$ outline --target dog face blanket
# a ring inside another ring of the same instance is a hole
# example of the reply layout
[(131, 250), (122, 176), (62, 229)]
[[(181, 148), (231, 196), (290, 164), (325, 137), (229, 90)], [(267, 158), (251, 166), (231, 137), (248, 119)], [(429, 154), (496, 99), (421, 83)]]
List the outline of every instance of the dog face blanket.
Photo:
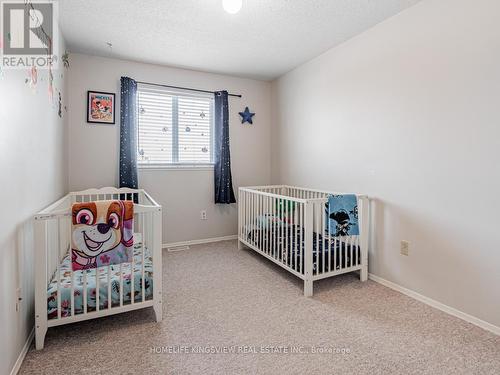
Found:
[(357, 198), (355, 194), (348, 194), (344, 195), (330, 195), (328, 201), (326, 208), (327, 222), (327, 229), (332, 236), (342, 236), (359, 235), (358, 211)]
[(75, 203), (72, 207), (72, 229), (71, 242), (72, 270), (78, 270), (96, 268), (101, 266), (131, 262), (132, 258), (133, 238), (133, 218), (134, 214), (132, 201), (109, 200), (91, 202)]

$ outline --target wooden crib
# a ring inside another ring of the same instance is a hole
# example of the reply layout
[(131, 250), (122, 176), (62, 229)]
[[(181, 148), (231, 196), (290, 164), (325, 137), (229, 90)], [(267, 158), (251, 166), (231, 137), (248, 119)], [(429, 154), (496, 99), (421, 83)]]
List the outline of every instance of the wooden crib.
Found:
[(329, 196), (342, 193), (280, 185), (275, 186), (243, 187), (239, 189), (239, 227), (238, 231), (239, 247), (247, 246), (290, 272), (304, 281), (304, 296), (313, 296), (313, 281), (353, 271), (359, 271), (361, 281), (366, 281), (368, 276), (368, 255), (369, 201), (367, 196), (357, 194), (360, 235), (336, 237), (327, 232), (325, 211)]
[[(153, 306), (157, 321), (162, 321), (162, 209), (147, 192), (141, 189), (115, 188), (107, 187), (70, 193), (50, 206), (35, 215), (35, 321), (36, 349), (43, 349), (45, 335), (49, 327), (62, 325)], [(92, 270), (72, 271), (70, 265), (71, 207), (74, 202), (90, 202), (100, 200), (134, 200), (134, 252), (131, 263), (103, 266)], [(125, 293), (124, 282), (128, 285), (129, 293)], [(74, 307), (77, 300), (78, 308)]]

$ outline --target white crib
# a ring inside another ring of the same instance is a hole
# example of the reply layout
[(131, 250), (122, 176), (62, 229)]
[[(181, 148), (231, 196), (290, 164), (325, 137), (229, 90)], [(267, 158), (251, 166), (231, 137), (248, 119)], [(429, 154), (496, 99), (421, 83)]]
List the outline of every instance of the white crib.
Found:
[[(273, 186), (243, 187), (239, 189), (239, 248), (247, 246), (290, 272), (304, 281), (304, 295), (308, 297), (313, 295), (313, 281), (353, 271), (359, 271), (361, 281), (366, 281), (368, 276), (369, 198), (364, 195), (357, 195), (360, 234), (340, 237), (331, 236), (326, 229), (325, 205), (330, 194), (343, 194), (336, 192), (329, 192), (283, 185)], [(287, 218), (288, 222), (285, 224), (276, 217)]]
[[(106, 187), (70, 193), (42, 211), (35, 215), (35, 321), (36, 349), (43, 349), (47, 328), (153, 306), (157, 322), (162, 320), (162, 208), (143, 189), (135, 189)], [(69, 260), (71, 220), (71, 207), (74, 202), (125, 199), (134, 201), (134, 230), (136, 239), (134, 243), (134, 255), (131, 262), (113, 266), (104, 266), (92, 271), (74, 271), (60, 268), (65, 266), (64, 260)], [(51, 316), (47, 313), (50, 298), (56, 306)], [(75, 299), (81, 295), (82, 305), (78, 312), (75, 308)], [(89, 302), (89, 288), (94, 285), (93, 307)], [(124, 281), (127, 277), (130, 281), (129, 293), (125, 294)], [(61, 298), (63, 292), (67, 293), (70, 289), (70, 302)], [(48, 294), (49, 285), (55, 292)], [(134, 290), (137, 279), (138, 290)]]

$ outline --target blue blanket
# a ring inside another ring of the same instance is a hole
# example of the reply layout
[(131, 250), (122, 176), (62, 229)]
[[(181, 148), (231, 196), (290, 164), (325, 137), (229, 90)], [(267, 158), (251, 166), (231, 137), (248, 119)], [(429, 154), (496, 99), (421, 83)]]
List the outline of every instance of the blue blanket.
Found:
[(359, 235), (358, 210), (357, 197), (353, 194), (347, 194), (343, 195), (330, 195), (326, 207), (326, 226), (327, 226), (326, 230), (333, 236), (342, 236)]

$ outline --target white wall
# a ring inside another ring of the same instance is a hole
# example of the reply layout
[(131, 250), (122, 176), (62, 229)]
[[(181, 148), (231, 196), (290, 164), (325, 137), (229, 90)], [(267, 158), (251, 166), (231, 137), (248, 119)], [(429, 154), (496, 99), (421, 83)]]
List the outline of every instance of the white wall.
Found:
[[(0, 78), (0, 186), (1, 198), (0, 221), (0, 249), (1, 253), (0, 270), (1, 279), (0, 284), (0, 374), (9, 374), (34, 324), (34, 262), (32, 216), (38, 211), (62, 196), (67, 192), (67, 165), (66, 160), (67, 114), (63, 108), (62, 119), (58, 115), (57, 94), (62, 91), (63, 107), (66, 103), (66, 69), (54, 70), (54, 96), (52, 101), (48, 95), (48, 70), (38, 70), (38, 83), (32, 88), (24, 82), (29, 73), (25, 70), (4, 70)], [(16, 312), (16, 290), (20, 286), (23, 300), (20, 305), (20, 311)], [(63, 44), (59, 50), (64, 51)]]
[[(375, 240), (370, 251), (370, 272), (500, 327), (500, 232), (498, 228), (500, 207), (500, 170), (498, 166), (500, 153), (500, 2), (496, 0), (426, 0), (290, 72), (274, 82), (272, 90), (274, 116), (272, 181), (343, 191), (366, 193), (377, 198)], [(400, 242), (404, 239), (411, 241), (409, 257), (400, 256)]]
[[(117, 112), (116, 126), (86, 124), (86, 91), (91, 90), (115, 92), (118, 104), (120, 100), (120, 76), (130, 76), (135, 80), (212, 90), (224, 89), (244, 95), (242, 99), (230, 98), (230, 132), (233, 181), (234, 188), (245, 185), (266, 184), (270, 182), (270, 83), (266, 82), (133, 62), (78, 54), (71, 54), (72, 62), (69, 79), (70, 135), (69, 178), (71, 191), (92, 187), (114, 186), (118, 184), (119, 130), (119, 112)], [(237, 234), (237, 206), (213, 205), (213, 170), (141, 170), (139, 174), (139, 185), (151, 193), (163, 207), (164, 221), (163, 242), (167, 243)], [(253, 126), (240, 124), (238, 112), (243, 110), (246, 105), (255, 113)], [(203, 208), (207, 210), (208, 221), (200, 221), (200, 212)]]

